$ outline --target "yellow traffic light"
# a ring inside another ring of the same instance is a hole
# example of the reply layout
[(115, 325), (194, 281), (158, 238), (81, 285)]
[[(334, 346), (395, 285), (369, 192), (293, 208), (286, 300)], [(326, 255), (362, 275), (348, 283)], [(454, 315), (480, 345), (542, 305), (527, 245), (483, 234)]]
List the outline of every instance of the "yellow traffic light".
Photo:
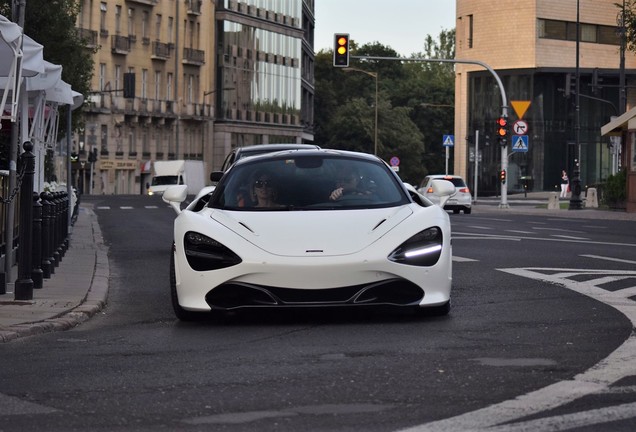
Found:
[(334, 42), (333, 66), (338, 67), (349, 67), (349, 34), (335, 34)]

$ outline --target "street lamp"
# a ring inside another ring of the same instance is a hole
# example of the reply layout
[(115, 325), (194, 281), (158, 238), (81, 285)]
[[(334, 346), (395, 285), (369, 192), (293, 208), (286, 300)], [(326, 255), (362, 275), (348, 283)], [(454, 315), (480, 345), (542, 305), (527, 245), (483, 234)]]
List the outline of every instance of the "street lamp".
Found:
[(360, 72), (370, 76), (375, 79), (375, 114), (374, 137), (374, 155), (378, 156), (377, 155), (378, 145), (378, 74), (376, 73), (352, 67), (342, 68), (346, 72)]

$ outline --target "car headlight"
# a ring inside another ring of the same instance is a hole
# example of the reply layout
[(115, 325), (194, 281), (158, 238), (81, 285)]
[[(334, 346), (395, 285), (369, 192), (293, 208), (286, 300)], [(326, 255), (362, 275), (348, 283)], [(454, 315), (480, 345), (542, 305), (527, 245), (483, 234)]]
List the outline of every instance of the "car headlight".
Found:
[(395, 262), (402, 264), (418, 266), (430, 266), (435, 265), (441, 256), (443, 241), (442, 230), (438, 227), (432, 227), (418, 233), (403, 243), (388, 255), (388, 259)]
[(200, 233), (189, 231), (184, 235), (184, 248), (187, 261), (191, 268), (197, 271), (204, 271), (215, 270), (229, 267), (238, 264), (242, 261), (241, 258), (224, 245), (215, 240)]

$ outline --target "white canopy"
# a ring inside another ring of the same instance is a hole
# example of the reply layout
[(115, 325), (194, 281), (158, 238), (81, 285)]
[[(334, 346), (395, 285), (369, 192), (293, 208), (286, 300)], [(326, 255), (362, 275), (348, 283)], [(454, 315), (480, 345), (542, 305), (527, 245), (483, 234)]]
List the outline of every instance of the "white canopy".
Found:
[[(0, 118), (7, 118), (15, 123), (18, 113), (18, 103), (21, 89), (16, 87), (16, 83), (20, 83), (22, 77), (31, 77), (46, 71), (43, 56), (43, 46), (24, 35), (20, 27), (0, 14), (0, 60), (0, 77), (4, 78), (0, 85), (2, 93), (0, 100)], [(5, 106), (11, 93), (9, 115), (4, 114)]]

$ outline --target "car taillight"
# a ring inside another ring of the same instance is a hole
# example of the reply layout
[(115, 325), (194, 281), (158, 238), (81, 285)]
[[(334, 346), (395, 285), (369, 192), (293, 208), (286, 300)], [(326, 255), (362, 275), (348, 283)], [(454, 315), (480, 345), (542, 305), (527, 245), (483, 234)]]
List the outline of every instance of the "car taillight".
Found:
[(458, 190), (460, 191), (458, 192), (466, 193), (470, 193), (470, 192), (469, 188), (462, 188)]
[(433, 193), (433, 189), (434, 188), (430, 187), (427, 189), (427, 193)]

